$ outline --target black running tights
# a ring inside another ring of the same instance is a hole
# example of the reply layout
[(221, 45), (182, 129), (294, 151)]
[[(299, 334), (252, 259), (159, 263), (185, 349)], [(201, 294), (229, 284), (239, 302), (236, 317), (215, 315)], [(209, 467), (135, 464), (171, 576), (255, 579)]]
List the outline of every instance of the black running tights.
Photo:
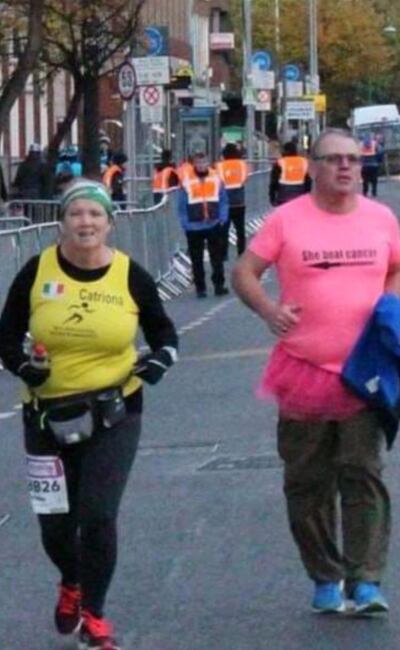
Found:
[(119, 506), (135, 456), (139, 440), (141, 421), (140, 414), (132, 413), (120, 424), (109, 430), (99, 429), (90, 440), (67, 447), (60, 447), (50, 432), (39, 432), (30, 417), (28, 412), (24, 411), (26, 451), (32, 455), (57, 455), (63, 460), (69, 498), (70, 510), (68, 514), (38, 515), (44, 549), (53, 563), (60, 571), (62, 584), (80, 584), (82, 592), (82, 606), (96, 616), (101, 616), (107, 591), (115, 568), (117, 553), (117, 533), (116, 522)]

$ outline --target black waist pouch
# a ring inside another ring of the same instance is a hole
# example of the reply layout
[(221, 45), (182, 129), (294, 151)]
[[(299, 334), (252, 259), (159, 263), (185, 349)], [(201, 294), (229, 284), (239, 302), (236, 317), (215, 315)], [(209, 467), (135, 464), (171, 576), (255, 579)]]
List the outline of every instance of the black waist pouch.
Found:
[(61, 399), (50, 403), (41, 403), (39, 408), (41, 413), (41, 420), (52, 432), (58, 443), (62, 445), (69, 445), (78, 443), (88, 439), (92, 436), (95, 427), (102, 427), (106, 429), (111, 429), (124, 419), (126, 415), (126, 408), (121, 388), (117, 387), (104, 390), (85, 396)]
[(94, 405), (96, 416), (103, 427), (109, 429), (121, 422), (126, 416), (126, 407), (121, 388), (118, 387), (105, 390), (98, 393), (95, 398)]
[(59, 403), (47, 407), (43, 414), (45, 423), (50, 429), (59, 444), (64, 445), (76, 444), (88, 439), (92, 436), (94, 427), (93, 415), (90, 402), (82, 401), (83, 402)]

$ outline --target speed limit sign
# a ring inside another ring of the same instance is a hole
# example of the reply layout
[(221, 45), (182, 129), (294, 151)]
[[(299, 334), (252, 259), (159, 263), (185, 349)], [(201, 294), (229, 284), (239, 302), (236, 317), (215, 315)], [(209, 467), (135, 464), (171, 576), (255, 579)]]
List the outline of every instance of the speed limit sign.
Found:
[(137, 85), (136, 74), (135, 70), (133, 66), (129, 61), (125, 61), (120, 67), (118, 73), (118, 87), (121, 98), (126, 101), (131, 99), (134, 94), (136, 90)]

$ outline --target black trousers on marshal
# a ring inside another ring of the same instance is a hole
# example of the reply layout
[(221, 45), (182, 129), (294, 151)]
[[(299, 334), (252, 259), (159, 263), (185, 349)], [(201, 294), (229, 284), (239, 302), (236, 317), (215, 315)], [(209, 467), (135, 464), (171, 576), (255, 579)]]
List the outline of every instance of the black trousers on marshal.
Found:
[(96, 616), (101, 616), (107, 591), (115, 568), (117, 553), (117, 528), (116, 523), (119, 506), (135, 456), (140, 436), (141, 416), (137, 413), (128, 413), (124, 421), (109, 430), (99, 428), (88, 441), (61, 447), (49, 430), (41, 431), (38, 427), (32, 412), (29, 407), (24, 410), (25, 447), (28, 454), (39, 456), (45, 455), (59, 456), (63, 462), (66, 480), (70, 511), (65, 514), (38, 515), (43, 546), (50, 560), (60, 571), (62, 584), (80, 584), (82, 595), (82, 606)]
[(224, 246), (223, 241), (223, 229), (219, 224), (212, 228), (194, 231), (186, 231), (189, 255), (192, 263), (193, 278), (197, 292), (202, 292), (206, 290), (205, 272), (204, 265), (204, 254), (205, 246), (207, 245), (212, 270), (211, 279), (216, 289), (224, 286), (225, 277), (224, 276), (223, 250)]
[(377, 196), (377, 190), (378, 180), (379, 166), (366, 166), (361, 169), (363, 191), (363, 195), (367, 197), (370, 187), (373, 198)]
[(229, 211), (229, 218), (227, 223), (224, 227), (224, 244), (223, 255), (224, 259), (227, 259), (229, 246), (229, 231), (232, 223), (236, 231), (237, 243), (237, 252), (239, 257), (244, 252), (246, 244), (245, 225), (245, 206), (230, 206)]

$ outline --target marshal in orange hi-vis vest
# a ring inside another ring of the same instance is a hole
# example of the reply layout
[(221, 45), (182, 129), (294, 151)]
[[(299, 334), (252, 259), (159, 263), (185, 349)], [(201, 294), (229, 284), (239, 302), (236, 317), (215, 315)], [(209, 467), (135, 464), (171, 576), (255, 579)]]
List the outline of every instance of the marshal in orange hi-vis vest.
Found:
[(172, 190), (176, 188), (170, 186), (170, 178), (172, 173), (176, 173), (172, 166), (169, 166), (159, 171), (155, 171), (153, 177), (153, 183), (152, 185), (153, 189), (153, 193), (159, 193), (163, 194)]
[(240, 159), (227, 159), (218, 163), (217, 164), (217, 170), (227, 190), (241, 188), (245, 183), (248, 177), (248, 167), (246, 162)]
[(284, 156), (277, 161), (281, 169), (281, 174), (279, 182), (284, 185), (300, 185), (304, 183), (308, 168), (308, 161), (303, 156)]
[(109, 167), (106, 170), (103, 175), (102, 180), (104, 184), (109, 190), (111, 189), (114, 175), (121, 172), (121, 167), (115, 164), (114, 164)]
[(205, 179), (199, 179), (196, 175), (191, 179), (187, 179), (184, 183), (184, 188), (187, 194), (188, 202), (188, 213), (189, 221), (195, 222), (213, 220), (218, 218), (218, 205), (221, 182), (216, 172), (211, 172)]

